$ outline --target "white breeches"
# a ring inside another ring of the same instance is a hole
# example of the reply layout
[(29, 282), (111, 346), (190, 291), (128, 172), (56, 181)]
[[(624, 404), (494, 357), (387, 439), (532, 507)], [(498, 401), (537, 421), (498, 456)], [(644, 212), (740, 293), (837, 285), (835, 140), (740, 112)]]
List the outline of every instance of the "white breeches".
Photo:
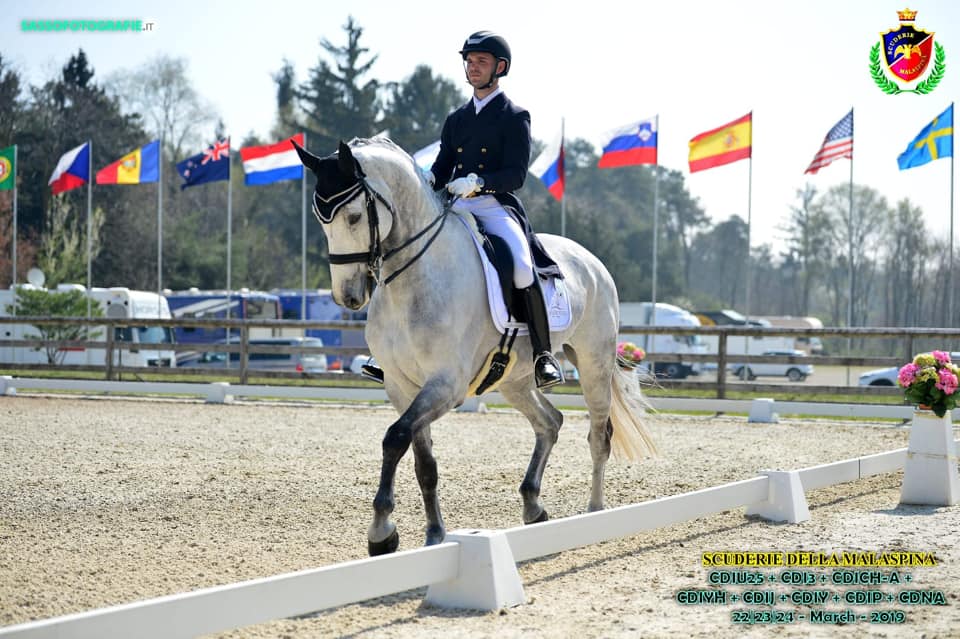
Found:
[(515, 288), (524, 289), (534, 284), (533, 263), (527, 239), (520, 224), (507, 212), (493, 196), (485, 195), (471, 198), (460, 198), (454, 205), (454, 209), (460, 212), (470, 212), (478, 219), (487, 233), (502, 238), (508, 245), (513, 258), (514, 270), (513, 278)]

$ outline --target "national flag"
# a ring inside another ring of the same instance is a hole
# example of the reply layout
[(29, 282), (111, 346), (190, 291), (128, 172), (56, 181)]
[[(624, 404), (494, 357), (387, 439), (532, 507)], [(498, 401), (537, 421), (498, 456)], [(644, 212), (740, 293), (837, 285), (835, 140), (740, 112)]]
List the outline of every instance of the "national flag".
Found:
[(230, 170), (229, 139), (217, 141), (201, 153), (190, 157), (176, 165), (178, 172), (185, 181), (181, 186), (181, 190), (188, 187), (210, 182), (229, 180)]
[(15, 146), (11, 146), (0, 150), (0, 190), (11, 190), (15, 188), (16, 174), (16, 163)]
[(65, 153), (60, 159), (48, 183), (54, 195), (74, 189), (87, 183), (90, 178), (90, 144), (87, 142)]
[(697, 135), (689, 141), (689, 169), (691, 173), (723, 165), (751, 157), (752, 139), (752, 112), (745, 116), (716, 128)]
[(439, 153), (441, 144), (440, 139), (415, 152), (412, 157), (417, 165), (424, 171), (429, 171), (432, 167)]
[(293, 179), (301, 179), (303, 175), (303, 165), (291, 142), (296, 142), (301, 148), (305, 145), (304, 133), (299, 133), (278, 143), (268, 145), (242, 148), (239, 151), (243, 165), (246, 185), (264, 185), (279, 181)]
[(953, 103), (944, 112), (939, 115), (918, 134), (909, 144), (907, 148), (898, 158), (899, 169), (902, 170), (922, 165), (934, 160), (953, 156)]
[(603, 152), (598, 164), (598, 168), (611, 168), (634, 165), (657, 164), (657, 118), (653, 118), (630, 123), (611, 132), (607, 135), (607, 141), (603, 147)]
[(96, 184), (133, 184), (157, 182), (159, 178), (160, 146), (159, 140), (155, 140), (128, 154), (97, 172), (96, 177)]
[(563, 139), (561, 131), (546, 147), (530, 166), (529, 171), (540, 179), (544, 184), (549, 192), (558, 200), (562, 200), (565, 186), (565, 173)]
[(823, 142), (821, 147), (806, 170), (804, 174), (816, 174), (819, 169), (828, 165), (837, 159), (853, 157), (853, 108), (852, 110), (830, 129)]

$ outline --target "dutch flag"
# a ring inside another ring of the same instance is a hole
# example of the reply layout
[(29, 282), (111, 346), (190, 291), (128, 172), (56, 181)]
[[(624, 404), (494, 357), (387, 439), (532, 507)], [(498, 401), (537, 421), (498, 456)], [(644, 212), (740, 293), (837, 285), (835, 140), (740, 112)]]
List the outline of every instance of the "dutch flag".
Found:
[(304, 144), (304, 133), (299, 133), (288, 139), (275, 144), (253, 147), (240, 148), (240, 153), (243, 165), (246, 185), (264, 185), (279, 181), (291, 179), (301, 179), (303, 175), (303, 166), (291, 142), (294, 141), (303, 148)]

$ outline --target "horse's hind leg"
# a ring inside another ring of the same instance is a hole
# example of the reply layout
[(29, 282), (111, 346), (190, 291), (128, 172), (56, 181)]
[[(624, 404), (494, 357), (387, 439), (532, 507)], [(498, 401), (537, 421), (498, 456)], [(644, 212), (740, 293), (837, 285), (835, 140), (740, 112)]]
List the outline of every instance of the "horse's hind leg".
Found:
[(588, 438), (593, 466), (590, 497), (587, 509), (591, 512), (604, 509), (604, 476), (606, 463), (609, 458), (611, 449), (610, 443), (613, 429), (610, 419), (611, 401), (611, 380), (615, 363), (612, 355), (599, 358), (585, 358), (569, 346), (565, 345), (564, 350), (567, 357), (578, 369), (583, 396), (588, 408), (591, 423)]
[[(427, 382), (397, 421), (388, 428), (382, 443), (383, 455), (379, 487), (374, 502), (374, 518), (368, 530), (368, 551), (371, 556), (393, 552), (399, 547), (399, 536), (390, 516), (394, 508), (394, 483), (397, 465), (410, 446), (419, 437), (423, 437), (423, 429), (451, 409), (454, 403), (452, 384), (444, 376)], [(427, 446), (426, 453), (416, 466), (428, 473), (431, 466), (432, 454)], [(426, 437), (422, 442), (429, 441), (429, 432)], [(432, 499), (437, 497), (433, 490)], [(432, 466), (435, 475), (435, 462)], [(419, 442), (416, 448), (422, 448)]]
[(540, 501), (540, 492), (543, 473), (551, 451), (556, 442), (563, 420), (563, 414), (549, 403), (541, 392), (531, 386), (522, 388), (510, 387), (504, 386), (500, 389), (505, 398), (529, 420), (534, 430), (536, 439), (533, 453), (519, 491), (523, 500), (523, 520), (526, 525), (548, 520), (548, 515)]

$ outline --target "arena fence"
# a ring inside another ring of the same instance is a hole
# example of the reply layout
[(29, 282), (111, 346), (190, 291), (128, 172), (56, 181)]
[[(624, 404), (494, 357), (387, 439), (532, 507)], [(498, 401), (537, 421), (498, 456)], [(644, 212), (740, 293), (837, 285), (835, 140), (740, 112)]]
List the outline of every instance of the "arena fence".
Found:
[(763, 471), (759, 477), (651, 501), (531, 525), (495, 531), (454, 531), (443, 544), (384, 556), (247, 581), (1, 628), (0, 637), (21, 639), (82, 638), (99, 639), (135, 637), (164, 639), (195, 636), (305, 614), (427, 586), (426, 601), (435, 605), (464, 608), (493, 609), (525, 602), (515, 563), (743, 507), (747, 514), (778, 521), (798, 522), (809, 518), (805, 491), (899, 470), (905, 465), (909, 450), (905, 448), (792, 471)]
[[(128, 382), (76, 379), (28, 378), (0, 376), (0, 396), (13, 395), (19, 390), (57, 391), (87, 393), (115, 393), (123, 395), (165, 395), (201, 397), (209, 403), (223, 403), (231, 401), (236, 397), (251, 397), (306, 400), (388, 402), (384, 389), (338, 387), (251, 385), (222, 382), (204, 383), (176, 382)], [(752, 422), (775, 422), (779, 413), (866, 418), (910, 419), (914, 408), (908, 405), (859, 404), (776, 401), (767, 398), (740, 400), (705, 398), (648, 398), (649, 403), (656, 410), (706, 411), (721, 413), (748, 413)], [(551, 401), (561, 408), (587, 408), (581, 394), (549, 394)], [(462, 410), (479, 410), (482, 404), (500, 405), (509, 403), (497, 392), (468, 400)], [(953, 417), (960, 420), (960, 409), (954, 409)]]

